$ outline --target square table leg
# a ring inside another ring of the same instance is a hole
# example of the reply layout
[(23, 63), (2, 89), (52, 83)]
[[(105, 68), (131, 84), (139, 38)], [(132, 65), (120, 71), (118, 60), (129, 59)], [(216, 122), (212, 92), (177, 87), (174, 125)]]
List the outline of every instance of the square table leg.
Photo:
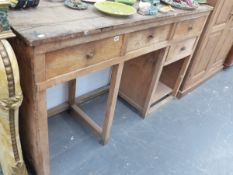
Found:
[(81, 108), (76, 105), (75, 98), (76, 84), (76, 80), (71, 80), (69, 83), (69, 104), (71, 109), (89, 126), (100, 136), (103, 142), (104, 145), (108, 142), (112, 125), (114, 114), (117, 98), (119, 90), (120, 82), (124, 63), (119, 63), (121, 64), (114, 65), (112, 68), (111, 83), (110, 81), (109, 93), (107, 102), (106, 109), (103, 126), (101, 127), (86, 114)]
[(42, 91), (35, 91), (35, 93), (31, 96), (26, 96), (21, 109), (22, 121), (23, 123), (21, 127), (23, 129), (22, 132), (23, 140), (22, 140), (24, 150), (27, 156), (29, 163), (34, 166), (33, 167), (35, 170), (37, 175), (50, 175), (50, 167), (49, 150), (48, 127), (47, 109), (46, 100), (46, 90)]
[(35, 165), (36, 171), (38, 175), (49, 175), (50, 173), (50, 168), (49, 149), (48, 129), (48, 127), (47, 106), (46, 105), (46, 91), (36, 92), (36, 99), (38, 99), (34, 101), (35, 109), (34, 115), (35, 119), (35, 124), (33, 130), (34, 130), (33, 134), (34, 133), (33, 137), (30, 138), (33, 139), (34, 146), (33, 159)]
[(115, 109), (116, 104), (118, 95), (121, 78), (124, 63), (121, 63), (121, 64), (113, 66), (112, 71), (111, 81), (110, 83), (108, 100), (107, 101), (107, 105), (104, 122), (103, 127), (102, 136), (103, 144), (107, 144), (108, 141), (110, 136), (110, 131), (112, 126)]

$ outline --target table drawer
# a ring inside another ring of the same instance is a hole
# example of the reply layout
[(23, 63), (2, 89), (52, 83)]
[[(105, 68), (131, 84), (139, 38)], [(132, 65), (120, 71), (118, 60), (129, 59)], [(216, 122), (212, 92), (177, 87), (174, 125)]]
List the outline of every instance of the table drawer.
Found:
[(171, 25), (165, 25), (163, 26), (150, 28), (150, 29), (143, 30), (135, 32), (128, 34), (128, 42), (126, 51), (128, 52), (145, 47), (150, 45), (153, 44), (168, 40), (169, 35), (171, 27)]
[(172, 45), (171, 46), (169, 50), (168, 57), (167, 55), (166, 63), (170, 63), (176, 61), (185, 57), (192, 54), (192, 52), (193, 52), (196, 40), (196, 38), (191, 38), (193, 39), (189, 39), (181, 42), (176, 43)]
[(201, 33), (206, 20), (206, 19), (205, 15), (204, 17), (200, 17), (195, 19), (188, 20), (180, 22), (177, 24), (173, 38), (173, 39), (177, 39), (182, 38), (185, 36), (196, 36), (200, 34)]
[(51, 52), (46, 54), (46, 77), (49, 78), (53, 77), (69, 72), (87, 67), (116, 57), (120, 56), (121, 49), (122, 45), (122, 36), (117, 36), (113, 37), (97, 41), (95, 41), (75, 46), (70, 48), (62, 49), (58, 51)]

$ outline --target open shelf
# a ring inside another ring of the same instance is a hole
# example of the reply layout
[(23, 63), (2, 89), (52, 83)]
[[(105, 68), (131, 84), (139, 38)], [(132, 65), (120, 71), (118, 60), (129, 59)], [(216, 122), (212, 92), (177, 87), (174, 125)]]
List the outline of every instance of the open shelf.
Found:
[(161, 82), (160, 83), (159, 81), (158, 86), (153, 97), (153, 102), (155, 103), (159, 101), (164, 98), (168, 97), (172, 92), (173, 90), (165, 84)]
[[(140, 112), (144, 116), (153, 111), (164, 105), (173, 99), (176, 94), (182, 80), (183, 75), (187, 61), (187, 57), (171, 63), (167, 65), (164, 65), (161, 55), (165, 54), (165, 49), (160, 49), (160, 50), (143, 55), (136, 58), (128, 61), (125, 63), (122, 75), (119, 93), (120, 96)], [(150, 91), (154, 91), (153, 95)]]
[(171, 64), (164, 66), (160, 77), (158, 85), (153, 96), (152, 102), (152, 106), (161, 102), (167, 98), (173, 95), (173, 93), (175, 90), (179, 79), (180, 73), (181, 70), (184, 62), (184, 59), (182, 59)]

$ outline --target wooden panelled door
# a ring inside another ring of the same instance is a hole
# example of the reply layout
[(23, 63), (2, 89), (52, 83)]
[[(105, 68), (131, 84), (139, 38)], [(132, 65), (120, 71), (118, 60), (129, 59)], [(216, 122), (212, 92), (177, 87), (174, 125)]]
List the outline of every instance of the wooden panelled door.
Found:
[(225, 59), (231, 47), (233, 39), (233, 31), (231, 27), (233, 16), (232, 11), (233, 13), (233, 0), (225, 0), (222, 6), (221, 10), (217, 16), (213, 29), (213, 30), (217, 30), (220, 31), (221, 35), (221, 37), (219, 41), (217, 42), (216, 47), (214, 51), (210, 61), (208, 67), (207, 66), (208, 71), (212, 72), (215, 70), (213, 69), (218, 69), (218, 67), (222, 67)]
[(189, 76), (189, 80), (186, 85), (190, 85), (195, 84), (199, 81), (206, 77), (209, 77), (214, 71), (219, 70), (222, 66), (227, 53), (233, 39), (233, 27), (229, 28), (229, 21), (232, 20), (233, 6), (233, 0), (216, 0), (212, 2), (216, 6), (211, 18), (209, 21), (211, 27), (207, 29), (207, 30), (203, 37), (202, 43), (200, 44), (198, 49), (194, 56), (193, 66), (190, 72)]

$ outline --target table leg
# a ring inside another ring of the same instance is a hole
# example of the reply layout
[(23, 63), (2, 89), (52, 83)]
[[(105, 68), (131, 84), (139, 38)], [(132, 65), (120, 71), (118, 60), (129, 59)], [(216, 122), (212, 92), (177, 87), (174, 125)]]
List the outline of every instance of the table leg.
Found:
[(109, 140), (110, 132), (112, 125), (114, 114), (116, 104), (118, 95), (121, 78), (123, 67), (124, 63), (120, 63), (119, 65), (114, 65), (112, 68), (112, 73), (110, 85), (109, 90), (109, 94), (107, 102), (107, 107), (106, 111), (105, 116), (103, 127), (102, 136), (103, 144), (107, 144), (108, 140)]
[(45, 61), (45, 54), (40, 54), (38, 55), (34, 54), (35, 48), (27, 46), (20, 40), (17, 38), (15, 38), (10, 41), (15, 52), (18, 57), (18, 61), (20, 73), (20, 80), (24, 98), (22, 105), (20, 108), (20, 135), (22, 144), (22, 148), (26, 159), (29, 164), (32, 165), (37, 175), (49, 175), (50, 173), (49, 148), (48, 133), (48, 126), (46, 94), (46, 89), (40, 90), (37, 85), (38, 82), (43, 82), (46, 80)]
[(76, 79), (69, 81), (68, 86), (69, 90), (68, 91), (69, 95), (68, 93), (68, 100), (69, 106), (70, 106), (74, 105), (76, 100), (75, 101), (76, 97)]
[(188, 69), (188, 67), (191, 61), (192, 56), (188, 56), (190, 57), (184, 58), (185, 59), (183, 64), (181, 68), (179, 73), (178, 78), (174, 87), (172, 95), (176, 97), (178, 95), (179, 91), (181, 85), (183, 80), (184, 80), (184, 77)]
[[(21, 132), (23, 148), (28, 161), (33, 167), (37, 175), (49, 175), (50, 173), (49, 151), (48, 130), (47, 106), (46, 103), (46, 91), (36, 91), (35, 88), (30, 91), (26, 91), (26, 86), (23, 86), (25, 90), (23, 103), (21, 107)], [(28, 85), (31, 86), (30, 82)]]
[(48, 129), (48, 121), (47, 114), (46, 95), (46, 91), (41, 91), (36, 93), (36, 100), (34, 101), (35, 109), (34, 115), (35, 119), (35, 124), (33, 129), (34, 131), (34, 136), (32, 137), (34, 145), (33, 160), (35, 164), (35, 168), (38, 175), (49, 175), (50, 173), (50, 169), (49, 152), (49, 148)]
[(117, 99), (120, 83), (123, 67), (124, 63), (119, 63), (121, 64), (115, 65), (112, 68), (111, 83), (110, 81), (109, 93), (107, 103), (106, 111), (104, 119), (103, 127), (102, 128), (89, 116), (75, 103), (76, 80), (71, 80), (69, 83), (69, 105), (72, 110), (90, 127), (99, 135), (100, 135), (103, 142), (103, 144), (107, 144), (108, 140), (109, 140), (110, 132), (112, 125), (114, 114)]

